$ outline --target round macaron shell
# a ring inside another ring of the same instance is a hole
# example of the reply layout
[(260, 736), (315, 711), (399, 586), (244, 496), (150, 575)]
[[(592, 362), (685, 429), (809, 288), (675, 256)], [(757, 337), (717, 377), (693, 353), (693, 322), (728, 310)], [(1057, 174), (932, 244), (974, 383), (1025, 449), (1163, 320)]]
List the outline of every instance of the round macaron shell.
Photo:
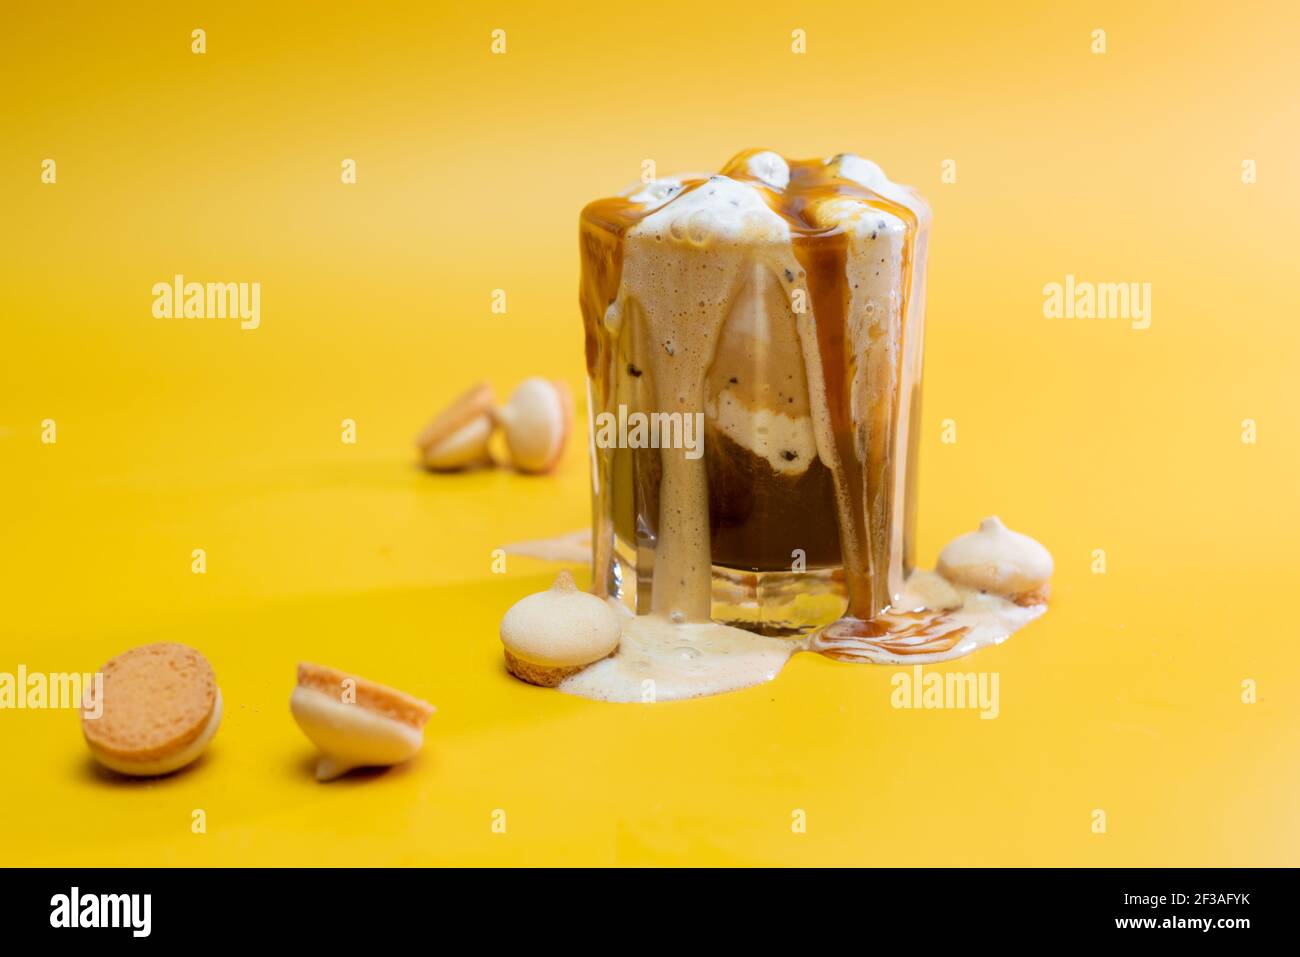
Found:
[(115, 771), (136, 764), (152, 768), (192, 746), (201, 736), (210, 737), (215, 729), (210, 726), (218, 700), (216, 677), (208, 660), (198, 651), (177, 643), (157, 643), (134, 648), (113, 658), (101, 670), (103, 677), (102, 713), (96, 718), (85, 708), (82, 713), (82, 731), (95, 756), (108, 758)]

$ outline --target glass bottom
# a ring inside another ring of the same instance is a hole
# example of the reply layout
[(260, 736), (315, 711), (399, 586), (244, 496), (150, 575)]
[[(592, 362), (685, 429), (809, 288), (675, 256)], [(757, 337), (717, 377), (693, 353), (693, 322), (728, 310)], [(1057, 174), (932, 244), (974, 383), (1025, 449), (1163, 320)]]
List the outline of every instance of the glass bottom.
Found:
[(711, 617), (715, 621), (768, 636), (796, 638), (838, 620), (846, 608), (848, 599), (840, 568), (794, 571), (746, 572), (714, 565), (712, 569), (712, 596)]
[[(847, 608), (847, 590), (842, 568), (838, 566), (811, 569), (800, 572), (785, 570), (754, 572), (713, 564), (711, 568), (711, 620), (767, 636), (797, 638), (841, 619)], [(614, 537), (612, 559), (606, 571), (607, 593), (621, 601), (634, 613), (652, 607), (654, 549), (644, 548), (639, 551), (620, 538)]]

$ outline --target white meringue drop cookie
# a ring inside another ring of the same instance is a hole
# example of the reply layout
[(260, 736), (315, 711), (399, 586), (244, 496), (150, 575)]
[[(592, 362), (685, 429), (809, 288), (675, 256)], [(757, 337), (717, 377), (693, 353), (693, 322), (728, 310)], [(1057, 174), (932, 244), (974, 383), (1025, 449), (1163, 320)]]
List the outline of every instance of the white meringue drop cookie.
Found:
[(977, 531), (961, 535), (944, 547), (940, 554), (937, 567), (939, 574), (956, 586), (993, 593), (1011, 599), (1037, 592), (1047, 583), (1053, 573), (1053, 560), (1047, 549), (1029, 536), (1010, 530), (995, 516), (984, 520)]
[(618, 647), (622, 626), (618, 616), (608, 603), (594, 595), (581, 591), (568, 571), (561, 571), (550, 589), (527, 596), (511, 607), (502, 619), (500, 630), (508, 670), (517, 677), (529, 683), (550, 687), (589, 664), (608, 656)]
[(494, 413), (504, 430), (513, 465), (518, 471), (528, 474), (543, 474), (555, 469), (562, 454), (572, 425), (573, 403), (567, 384), (532, 376), (517, 387), (505, 405)]

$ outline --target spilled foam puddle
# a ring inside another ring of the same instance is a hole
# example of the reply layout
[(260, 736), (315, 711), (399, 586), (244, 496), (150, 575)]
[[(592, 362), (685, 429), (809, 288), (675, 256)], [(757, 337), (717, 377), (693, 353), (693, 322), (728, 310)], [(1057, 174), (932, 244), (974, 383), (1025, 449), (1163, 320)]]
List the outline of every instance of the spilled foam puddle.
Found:
[(651, 702), (691, 698), (737, 690), (775, 679), (787, 660), (804, 645), (801, 641), (767, 637), (729, 626), (713, 623), (676, 624), (656, 615), (629, 617), (624, 624), (619, 647), (613, 655), (591, 665), (560, 683), (559, 691), (584, 697), (615, 702)]
[(981, 648), (999, 644), (1016, 631), (1046, 613), (1046, 604), (1023, 606), (991, 594), (963, 590), (961, 607), (943, 612), (921, 612), (883, 616), (865, 624), (862, 635), (837, 635), (833, 629), (821, 629), (802, 639), (772, 638), (717, 623), (677, 624), (657, 615), (627, 616), (617, 652), (563, 681), (558, 689), (564, 693), (611, 702), (651, 702), (684, 699), (733, 691), (774, 680), (791, 657), (802, 650), (818, 653), (840, 660), (876, 663), (927, 664), (960, 658)]

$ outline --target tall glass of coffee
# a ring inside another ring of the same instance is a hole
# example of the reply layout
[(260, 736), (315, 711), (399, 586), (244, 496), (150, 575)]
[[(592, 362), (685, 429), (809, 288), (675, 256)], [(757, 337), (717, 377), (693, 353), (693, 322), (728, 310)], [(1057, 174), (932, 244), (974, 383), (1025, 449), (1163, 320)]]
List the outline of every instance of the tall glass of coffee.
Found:
[(716, 621), (768, 634), (796, 636), (826, 624), (850, 633), (891, 607), (913, 565), (928, 208), (912, 189), (891, 183), (874, 163), (853, 155), (791, 162), (770, 151), (748, 151), (732, 159), (720, 172), (655, 180), (625, 195), (588, 204), (580, 218), (581, 287), (591, 422), (595, 591), (622, 600), (630, 610), (683, 622)]

